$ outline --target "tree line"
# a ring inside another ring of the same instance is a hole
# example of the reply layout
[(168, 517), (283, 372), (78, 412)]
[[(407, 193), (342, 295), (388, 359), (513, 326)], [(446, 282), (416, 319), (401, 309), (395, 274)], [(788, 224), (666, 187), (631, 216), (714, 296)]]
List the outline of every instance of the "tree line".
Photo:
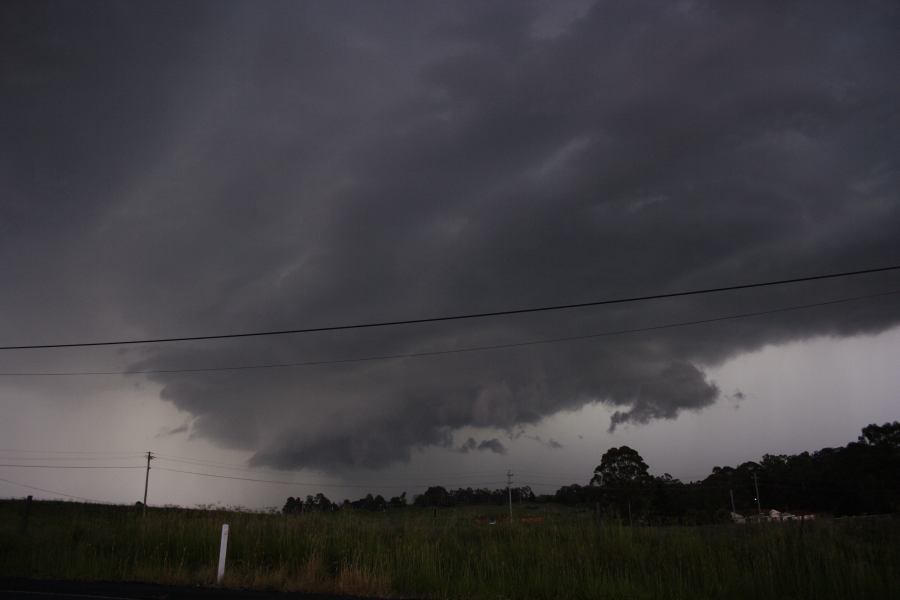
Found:
[[(415, 507), (445, 507), (475, 505), (501, 505), (508, 502), (510, 492), (514, 503), (552, 503), (590, 508), (604, 517), (663, 523), (700, 523), (729, 520), (732, 510), (745, 515), (772, 508), (797, 513), (824, 513), (836, 516), (900, 512), (900, 421), (880, 425), (872, 424), (865, 427), (856, 441), (845, 446), (791, 455), (765, 454), (759, 462), (749, 461), (734, 467), (714, 467), (710, 475), (701, 481), (683, 482), (668, 475), (652, 476), (647, 464), (637, 451), (627, 446), (610, 448), (602, 455), (600, 463), (585, 482), (561, 486), (554, 494), (536, 495), (528, 486), (499, 489), (430, 487), (411, 501)], [(335, 504), (322, 494), (300, 498), (289, 498), (284, 507), (284, 513), (338, 510), (342, 508), (379, 511), (405, 508), (409, 505), (405, 493), (387, 500), (378, 495)]]

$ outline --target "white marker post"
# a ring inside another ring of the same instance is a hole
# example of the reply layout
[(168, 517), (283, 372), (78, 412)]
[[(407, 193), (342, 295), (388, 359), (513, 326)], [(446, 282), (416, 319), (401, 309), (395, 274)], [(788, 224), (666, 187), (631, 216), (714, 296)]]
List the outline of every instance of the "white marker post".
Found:
[(229, 525), (223, 523), (221, 535), (220, 550), (217, 577), (217, 583), (221, 584), (224, 576), (229, 530)]

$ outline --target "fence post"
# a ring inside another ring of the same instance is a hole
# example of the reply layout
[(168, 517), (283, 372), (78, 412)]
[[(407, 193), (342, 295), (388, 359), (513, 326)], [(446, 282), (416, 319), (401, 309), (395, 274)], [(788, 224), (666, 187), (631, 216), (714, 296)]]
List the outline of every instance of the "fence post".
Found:
[(221, 537), (219, 558), (217, 576), (217, 583), (221, 585), (224, 575), (227, 549), (229, 530), (229, 524), (223, 524), (221, 533)]

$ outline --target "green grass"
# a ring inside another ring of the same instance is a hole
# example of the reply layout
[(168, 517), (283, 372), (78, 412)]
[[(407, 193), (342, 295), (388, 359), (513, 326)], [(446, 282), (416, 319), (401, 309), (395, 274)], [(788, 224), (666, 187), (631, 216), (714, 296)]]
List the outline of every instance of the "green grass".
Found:
[(385, 513), (340, 512), (333, 514), (290, 516), (174, 509), (150, 509), (143, 519), (139, 509), (57, 502), (34, 502), (27, 532), (20, 530), (23, 502), (0, 502), (0, 575), (37, 578), (146, 581), (187, 584), (214, 584), (221, 523), (231, 524), (225, 585), (382, 596), (491, 599), (512, 598), (628, 599), (657, 598), (883, 598), (899, 596), (900, 520), (892, 518), (750, 526), (673, 527), (631, 527), (613, 522), (597, 526), (589, 512), (546, 506), (526, 514), (543, 514), (543, 524), (485, 525), (474, 521), (479, 514), (503, 514), (498, 508), (426, 510), (412, 508)]

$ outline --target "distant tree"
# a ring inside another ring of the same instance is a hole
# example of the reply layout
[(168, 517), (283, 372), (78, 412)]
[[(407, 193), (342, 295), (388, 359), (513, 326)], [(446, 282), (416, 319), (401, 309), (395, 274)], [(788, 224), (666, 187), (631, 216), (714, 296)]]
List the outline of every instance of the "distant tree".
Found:
[(577, 484), (570, 484), (572, 485), (563, 486), (556, 491), (553, 497), (554, 500), (561, 503), (569, 505), (586, 502), (586, 495), (585, 491), (587, 488)]
[(364, 497), (349, 504), (355, 509), (374, 511), (383, 511), (387, 508), (388, 502), (380, 495), (374, 496), (370, 493)]
[(388, 505), (391, 508), (402, 508), (407, 505), (406, 496), (405, 490), (400, 496), (393, 497), (389, 500)]
[(422, 507), (428, 507), (485, 505), (489, 504), (502, 505), (507, 503), (511, 494), (513, 502), (530, 502), (535, 501), (536, 497), (530, 486), (514, 487), (508, 491), (504, 488), (497, 489), (477, 488), (463, 488), (448, 490), (440, 486), (434, 486), (427, 489), (425, 493), (417, 496), (414, 501), (415, 506)]
[(649, 481), (648, 466), (637, 451), (627, 446), (616, 447), (610, 448), (601, 458), (601, 463), (595, 468), (593, 476), (590, 481), (591, 485), (597, 485), (611, 487), (621, 487)]
[(601, 458), (601, 464), (596, 467), (590, 484), (599, 488), (602, 495), (599, 501), (605, 508), (631, 520), (635, 513), (646, 512), (651, 501), (651, 491), (648, 487), (652, 480), (648, 472), (649, 468), (637, 451), (627, 446), (610, 448)]
[(858, 437), (858, 442), (870, 446), (887, 447), (895, 449), (900, 449), (900, 422), (895, 421), (891, 423), (886, 423), (880, 426), (875, 424), (870, 424), (862, 429), (862, 435)]
[(445, 488), (441, 486), (431, 486), (422, 494), (417, 496), (414, 502), (416, 506), (450, 506), (452, 502), (451, 496)]
[[(900, 422), (864, 426), (857, 441), (838, 448), (828, 448), (791, 455), (765, 454), (759, 462), (748, 461), (736, 466), (713, 467), (711, 474), (701, 481), (683, 483), (666, 474), (654, 477), (638, 452), (626, 446), (608, 449), (595, 469), (588, 485), (573, 484), (559, 488), (554, 495), (535, 496), (528, 486), (510, 489), (514, 502), (557, 502), (568, 505), (587, 505), (603, 513), (631, 518), (632, 522), (646, 521), (693, 524), (730, 520), (732, 501), (738, 513), (756, 513), (757, 483), (762, 510), (775, 508), (784, 512), (812, 512), (837, 515), (900, 513)], [(507, 489), (469, 488), (449, 489), (434, 485), (413, 500), (416, 507), (439, 507), (469, 505), (504, 505), (508, 500)], [(320, 493), (305, 499), (289, 497), (282, 511), (287, 514), (316, 510), (334, 510), (338, 507)], [(406, 506), (406, 492), (389, 500), (370, 494), (353, 502), (345, 500), (343, 506), (376, 511)]]
[(289, 497), (286, 502), (282, 510), (283, 514), (296, 514), (302, 512), (303, 508), (303, 501), (299, 498)]
[(666, 473), (661, 476), (651, 477), (650, 492), (650, 500), (651, 510), (658, 519), (662, 520), (683, 519), (686, 511), (686, 487), (680, 480), (673, 478), (670, 474)]
[(303, 506), (303, 511), (332, 511), (337, 509), (337, 505), (333, 504), (323, 493), (319, 493), (314, 496), (307, 496), (306, 500)]
[(521, 487), (515, 487), (510, 489), (513, 501), (518, 502), (532, 502), (536, 500), (536, 497), (531, 487), (526, 485)]

